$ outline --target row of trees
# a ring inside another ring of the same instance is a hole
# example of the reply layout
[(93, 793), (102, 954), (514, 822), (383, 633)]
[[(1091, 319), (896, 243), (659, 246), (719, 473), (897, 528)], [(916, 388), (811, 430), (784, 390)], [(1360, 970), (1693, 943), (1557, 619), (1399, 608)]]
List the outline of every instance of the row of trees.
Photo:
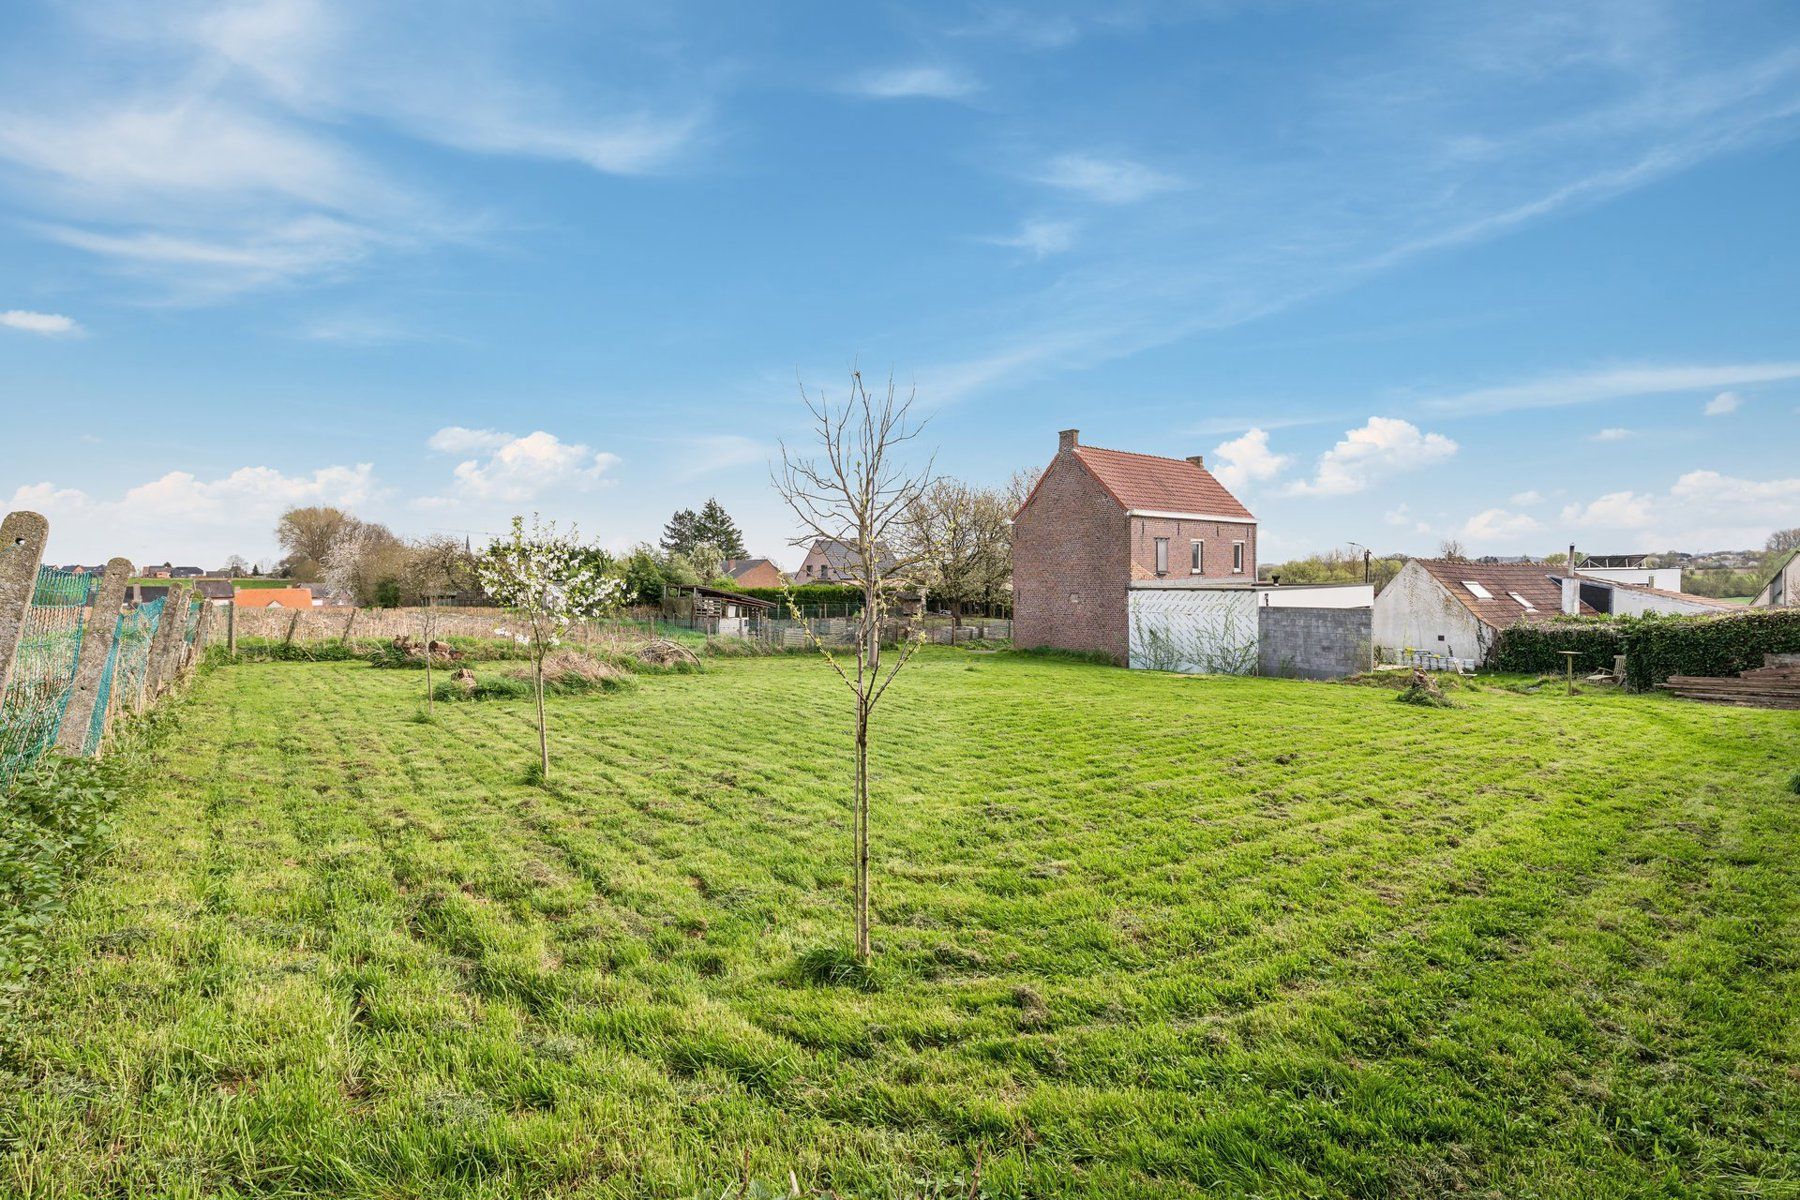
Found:
[(284, 554), (278, 573), (298, 583), (314, 583), (352, 595), (358, 604), (369, 606), (418, 605), (447, 594), (480, 592), (475, 555), (465, 541), (446, 535), (404, 540), (383, 524), (366, 521), (333, 506), (308, 506), (290, 509), (278, 519), (276, 534)]

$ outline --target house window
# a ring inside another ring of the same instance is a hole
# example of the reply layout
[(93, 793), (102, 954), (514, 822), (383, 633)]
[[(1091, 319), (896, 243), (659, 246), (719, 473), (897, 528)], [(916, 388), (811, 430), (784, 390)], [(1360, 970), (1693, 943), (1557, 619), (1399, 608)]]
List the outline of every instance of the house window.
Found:
[(1165, 537), (1154, 538), (1155, 556), (1155, 573), (1160, 576), (1168, 574), (1169, 539)]
[(1241, 541), (1233, 541), (1233, 573), (1243, 573), (1245, 568), (1245, 543)]
[(1197, 574), (1204, 573), (1204, 541), (1194, 539), (1191, 543), (1191, 572)]
[(1492, 595), (1485, 586), (1477, 582), (1464, 580), (1461, 584), (1476, 598), (1484, 600), (1493, 599)]

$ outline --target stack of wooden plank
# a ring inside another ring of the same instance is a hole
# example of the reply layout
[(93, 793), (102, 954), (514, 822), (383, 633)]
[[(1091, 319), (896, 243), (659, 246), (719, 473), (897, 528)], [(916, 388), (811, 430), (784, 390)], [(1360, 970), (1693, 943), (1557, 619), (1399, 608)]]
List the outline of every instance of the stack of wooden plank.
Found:
[(1767, 655), (1764, 667), (1747, 670), (1735, 677), (1673, 676), (1662, 686), (1685, 698), (1721, 703), (1781, 709), (1800, 709), (1800, 654)]

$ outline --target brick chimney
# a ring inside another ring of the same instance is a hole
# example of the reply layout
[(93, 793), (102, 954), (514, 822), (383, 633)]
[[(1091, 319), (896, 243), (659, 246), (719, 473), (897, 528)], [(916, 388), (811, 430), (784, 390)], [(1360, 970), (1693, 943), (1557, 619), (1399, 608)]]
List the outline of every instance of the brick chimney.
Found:
[(1186, 460), (1199, 468), (1204, 469), (1205, 465), (1203, 455), (1196, 454), (1187, 456)]
[(1059, 453), (1070, 450), (1079, 444), (1079, 429), (1069, 429), (1059, 432)]

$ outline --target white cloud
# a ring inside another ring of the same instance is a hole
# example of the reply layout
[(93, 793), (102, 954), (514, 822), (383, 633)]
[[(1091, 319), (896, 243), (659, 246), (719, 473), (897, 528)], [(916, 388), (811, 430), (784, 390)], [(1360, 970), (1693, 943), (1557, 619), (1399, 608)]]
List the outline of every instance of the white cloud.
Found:
[(267, 466), (242, 467), (210, 480), (188, 471), (173, 471), (129, 489), (116, 498), (97, 497), (80, 489), (60, 487), (48, 481), (18, 487), (6, 504), (8, 509), (26, 508), (43, 513), (51, 522), (52, 558), (100, 561), (120, 553), (141, 562), (183, 558), (211, 567), (226, 553), (273, 549), (273, 527), (281, 511), (296, 505), (326, 504), (351, 508), (378, 500), (384, 494), (368, 462), (351, 466), (328, 466), (306, 474), (291, 475)]
[(460, 454), (498, 449), (514, 439), (514, 435), (497, 431), (456, 426), (440, 428), (426, 441), (429, 448), (443, 453)]
[(978, 90), (978, 84), (969, 76), (940, 66), (920, 65), (891, 68), (853, 81), (848, 90), (872, 98), (888, 99), (907, 98), (956, 99), (969, 95)]
[(1591, 435), (1589, 440), (1597, 442), (1616, 442), (1626, 440), (1634, 436), (1633, 431), (1627, 428), (1619, 427), (1610, 427), (1602, 429)]
[(1311, 482), (1299, 481), (1289, 487), (1290, 494), (1315, 495), (1344, 495), (1362, 491), (1383, 475), (1414, 470), (1446, 460), (1458, 451), (1458, 443), (1439, 433), (1425, 433), (1409, 422), (1397, 418), (1371, 417), (1363, 427), (1349, 431), (1335, 446), (1320, 457), (1315, 478)]
[(75, 320), (64, 315), (21, 310), (0, 311), (0, 327), (47, 336), (69, 335), (81, 332), (81, 328)]
[(1535, 490), (1526, 490), (1512, 495), (1509, 499), (1513, 505), (1526, 506), (1541, 504), (1545, 498), (1542, 493)]
[(1069, 250), (1074, 243), (1077, 226), (1071, 221), (1040, 219), (1032, 219), (1024, 222), (1016, 233), (1008, 236), (992, 237), (981, 239), (989, 244), (1025, 250), (1040, 259)]
[(1236, 491), (1250, 484), (1275, 478), (1292, 461), (1290, 456), (1273, 453), (1269, 447), (1269, 434), (1261, 428), (1253, 428), (1237, 438), (1225, 442), (1215, 448), (1209, 460), (1212, 473), (1229, 489)]
[(1527, 382), (1480, 389), (1427, 401), (1425, 407), (1437, 411), (1461, 413), (1494, 413), (1533, 408), (1566, 406), (1639, 396), (1710, 390), (1729, 385), (1773, 382), (1800, 378), (1800, 362), (1779, 361), (1759, 363), (1704, 365), (1674, 365), (1616, 368), (1551, 376)]
[(1472, 517), (1462, 526), (1461, 537), (1474, 544), (1514, 541), (1537, 531), (1542, 527), (1537, 520), (1526, 514), (1512, 512), (1499, 508), (1489, 508)]
[(1052, 158), (1038, 177), (1039, 181), (1057, 188), (1078, 193), (1089, 199), (1109, 204), (1129, 204), (1180, 185), (1176, 178), (1129, 159), (1110, 159), (1079, 153), (1069, 153)]
[(1652, 523), (1657, 498), (1649, 494), (1642, 494), (1627, 490), (1605, 494), (1585, 504), (1576, 503), (1565, 506), (1561, 513), (1563, 523), (1586, 529), (1645, 529)]
[(1709, 417), (1726, 415), (1736, 412), (1742, 404), (1742, 398), (1738, 393), (1731, 391), (1723, 391), (1718, 394), (1707, 403), (1703, 410), (1704, 415)]
[(453, 468), (454, 488), (461, 497), (472, 500), (514, 503), (526, 501), (557, 488), (584, 490), (605, 482), (604, 475), (621, 461), (615, 453), (593, 451), (588, 445), (564, 442), (542, 429), (521, 437), (489, 430), (475, 430), (452, 426), (440, 430), (426, 442), (433, 449), (449, 453), (476, 453), (486, 455), (465, 460)]

